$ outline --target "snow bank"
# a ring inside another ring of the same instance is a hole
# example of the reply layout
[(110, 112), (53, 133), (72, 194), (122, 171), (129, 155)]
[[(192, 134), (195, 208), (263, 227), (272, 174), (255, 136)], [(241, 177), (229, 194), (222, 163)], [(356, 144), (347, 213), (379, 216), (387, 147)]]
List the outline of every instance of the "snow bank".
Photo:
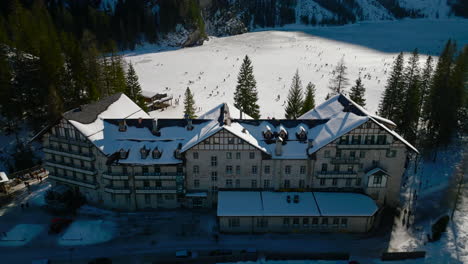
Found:
[(112, 239), (116, 231), (116, 224), (110, 221), (96, 220), (80, 220), (72, 223), (59, 240), (58, 243), (62, 245), (84, 245), (101, 243), (106, 242)]
[(38, 224), (18, 224), (13, 228), (6, 233), (6, 237), (0, 237), (0, 246), (23, 246), (27, 244), (44, 230), (45, 226)]

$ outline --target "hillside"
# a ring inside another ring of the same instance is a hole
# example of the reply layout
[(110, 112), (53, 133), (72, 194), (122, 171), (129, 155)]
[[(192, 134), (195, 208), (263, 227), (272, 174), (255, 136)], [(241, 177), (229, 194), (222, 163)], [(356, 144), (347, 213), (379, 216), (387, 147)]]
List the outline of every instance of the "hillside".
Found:
[[(338, 60), (343, 56), (348, 68), (348, 75), (351, 85), (360, 73), (366, 88), (367, 109), (372, 112), (376, 111), (394, 58), (400, 51), (409, 52), (416, 48), (423, 54), (435, 55), (439, 54), (446, 40), (450, 38), (457, 40), (460, 46), (468, 43), (466, 32), (468, 20), (403, 20), (391, 22), (369, 22), (337, 27), (308, 27), (294, 26), (280, 28), (284, 31), (271, 31), (253, 32), (235, 36), (219, 38), (211, 37), (204, 45), (197, 47), (156, 52), (150, 48), (126, 54), (125, 59), (133, 63), (137, 72), (144, 93), (149, 94), (158, 92), (171, 94), (176, 98), (181, 98), (180, 105), (171, 107), (162, 113), (157, 112), (153, 114), (160, 117), (182, 117), (183, 108), (182, 103), (184, 90), (189, 86), (195, 96), (199, 114), (222, 102), (233, 103), (233, 94), (236, 84), (237, 76), (243, 57), (249, 54), (253, 63), (259, 97), (262, 118), (273, 117), (280, 118), (284, 117), (284, 105), (294, 72), (298, 69), (304, 87), (310, 81), (317, 86), (316, 103), (322, 102), (328, 92), (328, 85), (330, 74)], [(422, 55), (420, 59), (421, 63), (426, 59), (426, 55)]]

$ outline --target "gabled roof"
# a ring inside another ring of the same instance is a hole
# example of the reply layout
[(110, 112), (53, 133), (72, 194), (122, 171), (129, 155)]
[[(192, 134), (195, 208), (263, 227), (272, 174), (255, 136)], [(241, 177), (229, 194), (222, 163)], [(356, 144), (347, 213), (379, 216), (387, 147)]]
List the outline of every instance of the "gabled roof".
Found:
[(375, 174), (380, 175), (384, 174), (388, 176), (390, 176), (387, 171), (381, 168), (377, 167), (377, 168), (372, 169), (368, 171), (365, 175), (366, 176), (374, 175)]

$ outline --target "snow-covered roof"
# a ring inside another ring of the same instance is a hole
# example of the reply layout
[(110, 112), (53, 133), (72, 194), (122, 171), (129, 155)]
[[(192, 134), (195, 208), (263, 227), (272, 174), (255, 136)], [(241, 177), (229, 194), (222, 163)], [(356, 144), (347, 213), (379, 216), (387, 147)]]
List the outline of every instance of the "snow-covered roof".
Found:
[[(240, 119), (240, 110), (238, 109), (233, 105), (229, 103), (222, 103), (209, 110), (203, 114), (198, 117), (198, 119), (219, 119), (222, 115), (223, 117), (225, 112), (227, 109), (227, 111), (232, 119), (233, 118)], [(242, 119), (254, 119), (245, 113), (242, 113)]]
[(320, 210), (321, 216), (370, 216), (374, 215), (378, 208), (374, 201), (368, 196), (362, 194), (354, 193), (328, 192), (314, 192), (314, 195)]
[(268, 192), (246, 191), (220, 191), (218, 194), (218, 200), (217, 215), (220, 216), (371, 216), (376, 212), (378, 208), (374, 201), (366, 195), (354, 193), (330, 192)]
[(0, 172), (0, 183), (6, 182), (9, 181), (9, 180), (5, 172)]
[(380, 172), (380, 174), (390, 175), (388, 173), (388, 172), (381, 168), (377, 167), (378, 168), (371, 169), (371, 170), (367, 172), (365, 176), (367, 177), (368, 176), (373, 175)]
[(308, 150), (309, 154), (313, 153), (324, 146), (355, 128), (370, 120), (377, 124), (412, 150), (418, 153), (417, 149), (404, 139), (397, 133), (386, 126), (385, 124), (393, 126), (397, 126), (392, 121), (375, 115), (368, 112), (365, 109), (342, 94), (339, 94), (334, 96), (320, 105), (299, 117), (299, 119), (305, 120), (310, 119), (328, 119), (329, 121), (317, 129), (321, 129), (317, 133), (318, 137), (314, 137), (313, 147)]

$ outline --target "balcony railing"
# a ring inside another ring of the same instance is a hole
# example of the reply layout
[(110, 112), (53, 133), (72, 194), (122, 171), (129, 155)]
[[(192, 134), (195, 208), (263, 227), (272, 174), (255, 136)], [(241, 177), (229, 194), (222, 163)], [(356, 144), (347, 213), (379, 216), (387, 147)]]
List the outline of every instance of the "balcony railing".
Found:
[(105, 192), (117, 194), (130, 194), (131, 192), (132, 191), (128, 188), (130, 187), (122, 187), (106, 186), (104, 189)]
[(129, 178), (129, 174), (120, 173), (116, 172), (104, 172), (102, 175), (102, 176), (104, 179), (113, 180), (128, 180)]
[(352, 178), (357, 176), (357, 172), (353, 171), (321, 171), (317, 172), (318, 177), (323, 178)]
[(97, 171), (95, 169), (87, 167), (77, 167), (79, 166), (72, 163), (69, 163), (51, 160), (46, 160), (45, 163), (46, 166), (54, 167), (64, 169), (78, 172), (89, 175), (93, 175), (97, 174)]
[(93, 189), (97, 189), (98, 188), (98, 184), (96, 182), (92, 182), (84, 180), (74, 178), (70, 178), (60, 175), (49, 175), (49, 178), (53, 180), (60, 181), (60, 182), (72, 184), (77, 185), (84, 187)]
[(49, 140), (61, 143), (71, 144), (80, 146), (87, 147), (92, 146), (92, 143), (88, 141), (82, 141), (72, 138), (59, 137), (52, 135), (49, 138)]
[(338, 148), (345, 149), (351, 148), (354, 149), (385, 149), (390, 148), (390, 144), (386, 143), (386, 144), (348, 144), (339, 144), (338, 142), (337, 146)]
[(138, 194), (150, 194), (159, 193), (163, 194), (164, 193), (169, 194), (173, 194), (177, 193), (177, 187), (173, 186), (175, 187), (137, 187), (135, 191)]
[(52, 146), (48, 146), (43, 149), (45, 153), (55, 154), (72, 158), (80, 159), (88, 161), (93, 161), (95, 160), (94, 155), (93, 155), (90, 153), (84, 153), (68, 150), (61, 148), (57, 148)]
[(144, 180), (159, 179), (163, 179), (176, 180), (177, 177), (183, 177), (184, 175), (184, 173), (176, 172), (162, 172), (158, 173), (154, 172), (142, 173), (143, 172), (139, 172), (135, 173), (135, 179), (138, 180)]
[(335, 157), (331, 159), (331, 163), (336, 164), (356, 164), (360, 163), (360, 159), (355, 157)]

